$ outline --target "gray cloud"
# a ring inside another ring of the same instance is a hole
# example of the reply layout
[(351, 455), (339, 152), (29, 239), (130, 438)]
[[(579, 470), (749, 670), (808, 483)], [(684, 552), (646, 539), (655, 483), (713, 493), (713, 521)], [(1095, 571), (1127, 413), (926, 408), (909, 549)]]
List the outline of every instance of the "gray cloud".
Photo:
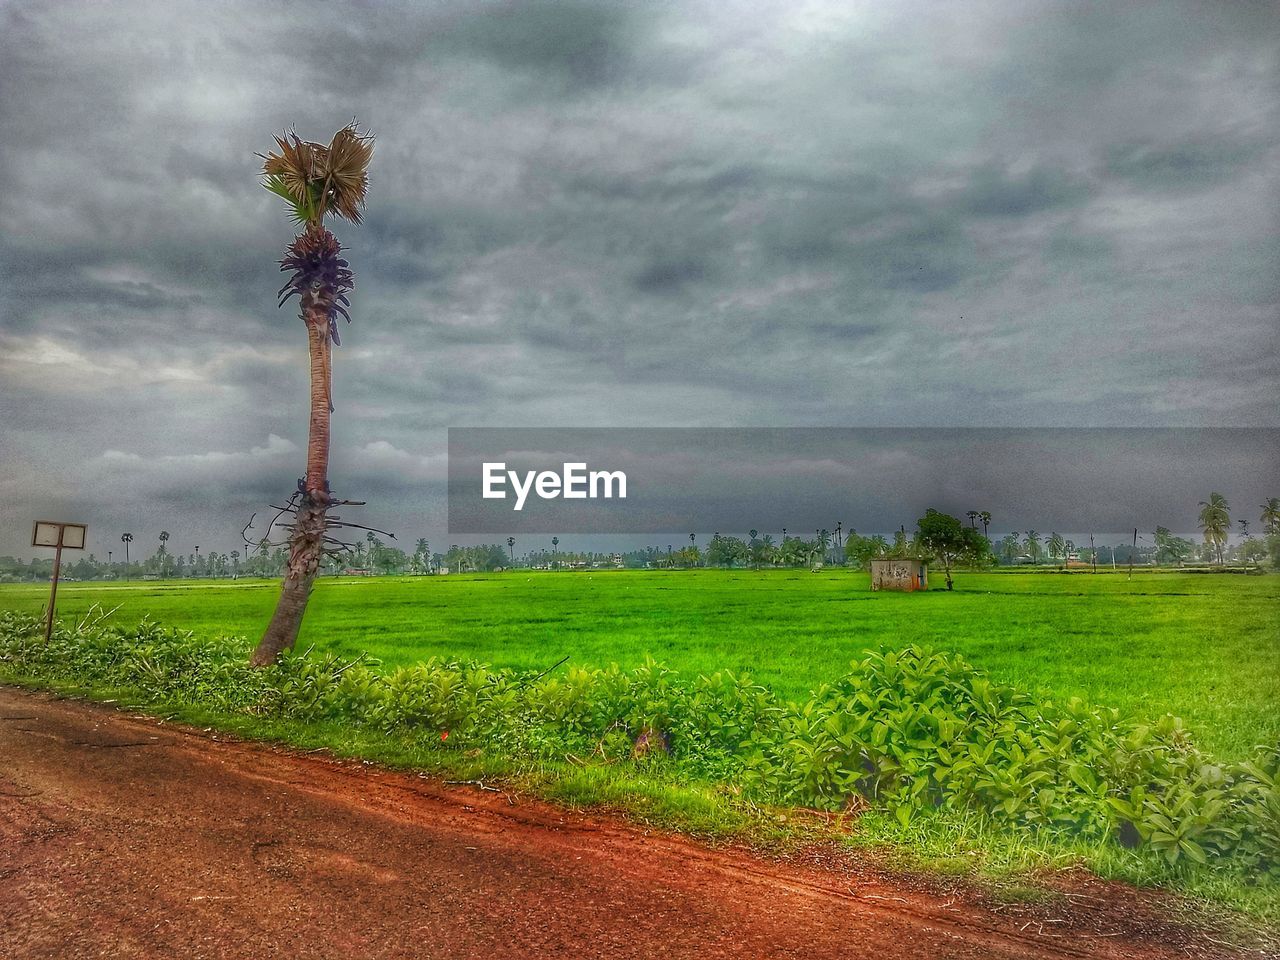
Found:
[[(98, 529), (152, 522), (230, 545), (247, 506), (289, 489), (302, 461), (267, 438), (305, 443), (305, 345), (293, 309), (276, 310), (277, 261), (292, 232), (278, 201), (257, 187), (258, 152), (287, 126), (319, 139), (355, 115), (379, 135), (366, 224), (337, 230), (357, 274), (354, 321), (337, 356), (334, 486), (370, 495), (384, 525), (443, 523), (442, 492), (429, 470), (449, 425), (880, 425), (1263, 425), (1277, 423), (1280, 197), (1280, 19), (1272, 4), (1169, 2), (1148, 5), (882, 4), (528, 2), (301, 6), (130, 0), (122, 5), (25, 1), (0, 10), (0, 220), (0, 432), (9, 550), (20, 549), (27, 518), (57, 509), (92, 517)], [(107, 450), (125, 457), (102, 470)]]

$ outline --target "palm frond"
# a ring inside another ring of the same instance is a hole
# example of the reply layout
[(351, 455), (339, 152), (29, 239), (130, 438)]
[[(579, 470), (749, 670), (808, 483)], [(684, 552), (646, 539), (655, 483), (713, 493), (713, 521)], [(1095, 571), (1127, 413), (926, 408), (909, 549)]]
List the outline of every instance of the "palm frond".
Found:
[(335, 133), (329, 146), (301, 140), (293, 131), (274, 137), (278, 151), (263, 155), (263, 186), (291, 204), (295, 219), (318, 227), (326, 214), (330, 213), (359, 224), (368, 186), (367, 168), (373, 152), (373, 137), (359, 134), (355, 121)]
[(263, 186), (271, 192), (282, 198), (289, 205), (292, 217), (299, 224), (305, 223), (315, 218), (316, 206), (314, 193), (310, 193), (306, 200), (299, 202), (295, 197), (279, 174), (272, 174), (263, 176)]
[(354, 122), (336, 133), (324, 154), (322, 163), (325, 177), (323, 194), (326, 210), (354, 223), (359, 223), (361, 219), (360, 208), (364, 205), (368, 184), (368, 167), (373, 151), (373, 136), (361, 136)]

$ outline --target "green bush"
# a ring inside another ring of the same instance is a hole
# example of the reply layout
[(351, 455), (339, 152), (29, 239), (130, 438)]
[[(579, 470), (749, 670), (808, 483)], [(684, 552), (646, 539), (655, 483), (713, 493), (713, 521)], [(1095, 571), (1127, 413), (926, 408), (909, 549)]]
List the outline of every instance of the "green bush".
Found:
[(978, 812), (997, 824), (1146, 848), (1170, 864), (1204, 864), (1242, 871), (1264, 883), (1280, 880), (1280, 746), (1261, 748), (1246, 762), (1219, 765), (1196, 748), (1175, 717), (1150, 723), (1074, 700), (1060, 705), (992, 681), (958, 657), (913, 648), (869, 655), (802, 703), (782, 702), (766, 689), (726, 672), (686, 679), (652, 661), (632, 670), (574, 668), (546, 675), (492, 669), (480, 664), (436, 660), (383, 673), (376, 662), (303, 652), (265, 670), (250, 669), (243, 638), (204, 639), (149, 623), (122, 629), (97, 612), (82, 621), (58, 626), (48, 644), (35, 617), (0, 614), (0, 670), (16, 678), (125, 690), (152, 704), (192, 704), (218, 711), (306, 721), (324, 720), (418, 738), (442, 750), (478, 750), (517, 760), (666, 764), (673, 777), (734, 785), (755, 801), (834, 809), (889, 809), (903, 825), (934, 811)]

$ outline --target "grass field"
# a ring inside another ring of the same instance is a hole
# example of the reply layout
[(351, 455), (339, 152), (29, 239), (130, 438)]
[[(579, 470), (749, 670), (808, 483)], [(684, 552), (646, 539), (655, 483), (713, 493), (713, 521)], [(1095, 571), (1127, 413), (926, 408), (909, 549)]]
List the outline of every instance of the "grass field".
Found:
[[(412, 663), (429, 657), (472, 658), (502, 667), (543, 668), (568, 655), (573, 663), (634, 665), (649, 656), (688, 674), (726, 669), (749, 675), (786, 696), (797, 697), (843, 672), (866, 649), (917, 643), (961, 654), (996, 677), (1059, 698), (1074, 696), (1152, 716), (1171, 712), (1185, 719), (1198, 742), (1226, 759), (1243, 756), (1255, 743), (1280, 740), (1280, 577), (1137, 573), (1130, 583), (1123, 574), (960, 573), (955, 593), (902, 594), (869, 592), (867, 575), (849, 571), (708, 571), (660, 572), (512, 573), (421, 578), (321, 580), (309, 608), (301, 643), (353, 655), (364, 650), (389, 664)], [(256, 634), (268, 619), (279, 587), (274, 581), (64, 584), (59, 591), (59, 613), (69, 617), (99, 602), (127, 622), (145, 616), (204, 634)], [(47, 599), (47, 584), (0, 586), (0, 608), (36, 612)]]

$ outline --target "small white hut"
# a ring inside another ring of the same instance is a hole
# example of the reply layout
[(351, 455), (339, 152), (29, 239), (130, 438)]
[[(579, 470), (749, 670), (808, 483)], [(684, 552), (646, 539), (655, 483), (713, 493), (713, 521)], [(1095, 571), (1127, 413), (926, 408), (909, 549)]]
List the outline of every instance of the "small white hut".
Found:
[(916, 558), (898, 558), (896, 559), (874, 559), (870, 561), (871, 579), (871, 587), (872, 591), (885, 590), (893, 590), (907, 592), (927, 589), (927, 565), (923, 560)]

